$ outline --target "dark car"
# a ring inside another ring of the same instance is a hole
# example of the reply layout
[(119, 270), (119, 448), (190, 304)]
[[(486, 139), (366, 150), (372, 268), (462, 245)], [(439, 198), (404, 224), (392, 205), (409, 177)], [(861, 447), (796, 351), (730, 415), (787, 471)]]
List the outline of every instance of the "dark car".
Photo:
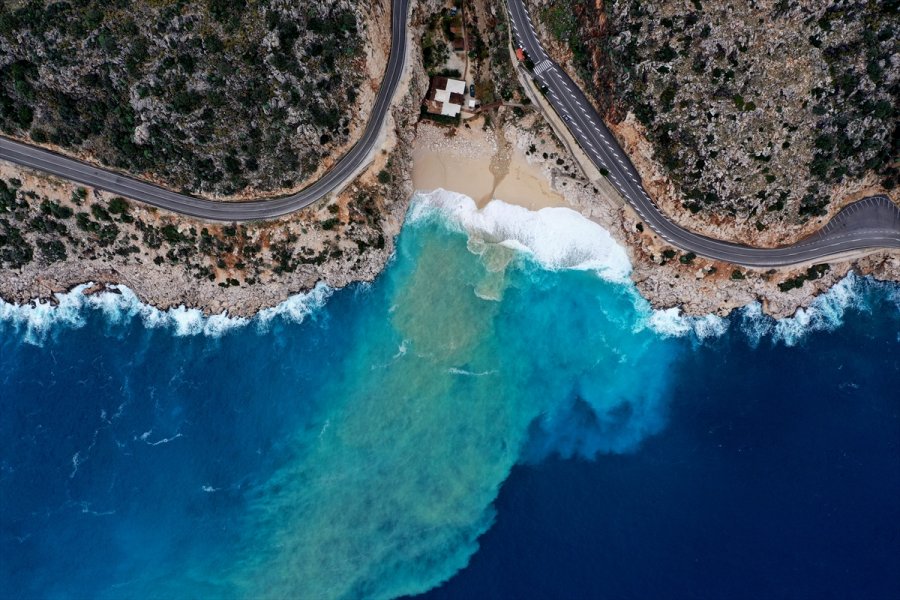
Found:
[(475, 97), (475, 86), (474, 84), (470, 84), (469, 89), (470, 95), (471, 97)]

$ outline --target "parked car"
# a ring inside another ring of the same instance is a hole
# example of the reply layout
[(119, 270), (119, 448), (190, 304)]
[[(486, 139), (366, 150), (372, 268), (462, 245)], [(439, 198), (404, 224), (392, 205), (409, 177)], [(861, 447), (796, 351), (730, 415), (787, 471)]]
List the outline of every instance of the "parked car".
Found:
[(475, 97), (476, 89), (474, 84), (470, 84), (469, 88), (470, 96), (474, 98)]

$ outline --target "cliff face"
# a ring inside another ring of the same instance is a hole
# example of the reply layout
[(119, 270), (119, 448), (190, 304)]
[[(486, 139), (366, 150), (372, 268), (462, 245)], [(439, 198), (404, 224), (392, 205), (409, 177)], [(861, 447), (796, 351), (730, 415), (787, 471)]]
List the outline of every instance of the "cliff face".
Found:
[(360, 135), (385, 67), (390, 43), (390, 1), (361, 3), (356, 0), (329, 0), (311, 3), (259, 0), (176, 2), (128, 2), (124, 1), (30, 2), (0, 5), (0, 131), (149, 178), (174, 189), (215, 196), (267, 195), (297, 189), (326, 169)]
[(816, 228), (845, 203), (871, 193), (892, 192), (897, 183), (896, 98), (900, 92), (896, 11), (886, 3), (815, 2), (811, 0), (767, 0), (751, 3), (712, 0), (641, 2), (637, 0), (530, 0), (541, 33), (570, 72), (578, 74), (643, 175), (650, 192), (682, 224), (715, 236), (762, 245), (785, 243)]

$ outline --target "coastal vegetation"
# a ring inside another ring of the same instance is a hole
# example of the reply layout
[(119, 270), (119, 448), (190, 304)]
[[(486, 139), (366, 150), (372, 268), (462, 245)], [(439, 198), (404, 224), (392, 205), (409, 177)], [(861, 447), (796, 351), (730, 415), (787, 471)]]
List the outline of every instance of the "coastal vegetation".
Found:
[[(311, 215), (300, 223), (261, 223), (233, 225), (206, 225), (157, 215), (156, 210), (139, 207), (120, 197), (107, 198), (76, 187), (68, 199), (46, 197), (17, 179), (0, 180), (0, 267), (10, 273), (30, 265), (38, 269), (57, 262), (96, 260), (109, 265), (150, 263), (189, 273), (193, 279), (213, 282), (222, 287), (255, 285), (263, 279), (295, 272), (307, 265), (320, 266), (330, 259), (353, 258), (349, 250), (360, 256), (371, 250), (382, 251), (386, 244), (382, 223), (383, 213), (379, 206), (385, 184), (357, 188), (347, 204), (344, 216), (335, 202), (324, 207), (322, 216)], [(393, 177), (388, 170), (383, 170), (388, 180)]]
[(650, 142), (654, 158), (674, 184), (684, 207), (694, 214), (742, 219), (762, 231), (774, 223), (797, 223), (826, 214), (828, 206), (844, 189), (861, 186), (892, 191), (898, 183), (897, 99), (900, 95), (900, 73), (896, 2), (815, 2), (811, 0), (784, 0), (749, 3), (708, 0), (647, 2), (639, 0), (528, 0), (550, 42), (566, 50), (558, 53), (580, 77), (608, 122), (620, 123), (631, 113)]
[(365, 8), (353, 0), (333, 0), (297, 4), (273, 0), (130, 2), (119, 0), (30, 1), (0, 4), (0, 131), (98, 160), (105, 165), (147, 176), (180, 191), (227, 195), (292, 188), (302, 184), (352, 139), (360, 105), (360, 86), (365, 80)]
[(794, 277), (787, 279), (777, 285), (782, 292), (786, 292), (795, 289), (801, 288), (805, 282), (821, 278), (826, 273), (830, 270), (830, 265), (826, 263), (824, 264), (817, 264), (810, 267), (804, 272)]
[[(423, 65), (428, 75), (441, 75), (458, 78), (464, 75), (457, 68), (448, 68), (449, 64), (468, 63), (470, 77), (476, 86), (478, 98), (483, 105), (490, 105), (497, 101), (521, 101), (525, 96), (521, 89), (509, 58), (509, 27), (504, 3), (499, 0), (456, 0), (452, 6), (443, 6), (428, 17), (420, 40)], [(458, 44), (458, 50), (453, 50), (454, 42)], [(465, 46), (459, 43), (465, 39)]]

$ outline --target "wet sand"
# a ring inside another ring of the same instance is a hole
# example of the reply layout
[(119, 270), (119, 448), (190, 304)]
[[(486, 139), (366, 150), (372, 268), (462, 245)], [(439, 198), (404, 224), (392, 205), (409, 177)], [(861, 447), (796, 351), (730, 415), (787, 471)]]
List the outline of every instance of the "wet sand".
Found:
[(474, 199), (480, 208), (494, 198), (534, 210), (550, 206), (567, 206), (565, 199), (550, 188), (550, 184), (537, 165), (530, 165), (523, 153), (491, 130), (483, 131), (481, 118), (470, 122), (470, 128), (462, 127), (454, 131), (424, 122), (419, 124), (413, 153), (413, 183), (416, 190), (429, 190), (441, 188), (464, 194)]

